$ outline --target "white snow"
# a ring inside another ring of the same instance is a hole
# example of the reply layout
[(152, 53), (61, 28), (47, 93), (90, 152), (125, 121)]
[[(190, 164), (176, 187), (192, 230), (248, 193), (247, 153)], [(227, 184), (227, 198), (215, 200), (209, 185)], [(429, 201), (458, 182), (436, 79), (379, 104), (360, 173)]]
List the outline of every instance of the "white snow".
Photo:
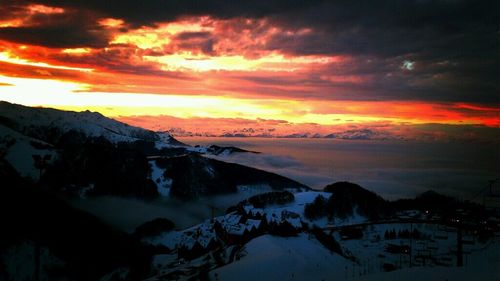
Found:
[(221, 216), (214, 219), (223, 225), (234, 225), (238, 224), (241, 220), (242, 217), (239, 215), (232, 214), (228, 214), (223, 216)]
[(404, 280), (409, 281), (434, 280), (465, 281), (477, 280), (486, 281), (496, 281), (500, 280), (500, 241), (494, 242), (482, 251), (474, 252), (468, 258), (469, 262), (463, 267), (419, 267), (405, 268), (392, 272), (371, 274), (362, 276), (357, 280), (368, 281), (375, 281), (379, 280), (394, 281)]
[(160, 150), (164, 148), (167, 148), (178, 147), (177, 145), (173, 145), (169, 142), (171, 142), (173, 138), (168, 132), (156, 132), (156, 134), (159, 138), (159, 140), (155, 142), (155, 147)]
[(81, 188), (78, 193), (80, 198), (85, 199), (87, 198), (87, 193), (95, 188), (95, 185), (91, 183), (91, 184), (87, 185), (89, 186), (83, 187)]
[[(419, 275), (429, 280), (498, 280), (498, 267), (500, 263), (499, 242), (495, 241), (484, 244), (478, 243), (471, 232), (464, 231), (463, 240), (468, 242), (463, 244), (465, 264), (464, 268), (455, 268), (456, 231), (448, 227), (431, 224), (387, 223), (378, 225), (371, 225), (363, 228), (363, 239), (348, 239), (336, 231), (330, 233), (340, 245), (344, 253), (355, 258), (357, 262), (353, 262), (329, 251), (309, 233), (303, 231), (296, 237), (287, 238), (265, 235), (254, 238), (235, 254), (236, 261), (221, 267), (214, 266), (210, 273), (212, 280), (379, 280), (423, 280)], [(311, 202), (319, 195), (328, 198), (331, 194), (311, 191), (296, 193), (295, 201), (287, 204), (255, 208), (249, 205), (243, 207), (247, 214), (263, 213), (269, 221), (283, 222), (287, 221), (297, 228), (301, 228), (303, 222), (312, 223), (323, 227), (332, 222), (336, 226), (367, 222), (366, 218), (357, 214), (344, 220), (329, 222), (326, 218), (311, 222), (303, 217), (304, 205)], [(167, 233), (150, 241), (154, 244), (163, 244), (172, 249), (182, 246), (191, 248), (197, 243), (205, 247), (213, 240), (218, 239), (209, 220), (183, 231)], [(247, 219), (242, 222), (242, 217), (235, 212), (215, 218), (229, 234), (242, 235), (258, 228), (262, 222), (257, 219)], [(409, 268), (410, 262), (408, 254), (391, 253), (385, 250), (389, 244), (399, 246), (409, 245), (410, 240), (406, 238), (384, 239), (385, 230), (405, 231), (411, 228), (418, 231), (427, 238), (412, 240), (413, 268)], [(398, 269), (394, 272), (386, 273), (382, 267), (385, 263), (392, 264)], [(421, 259), (423, 251), (431, 254), (433, 259), (426, 258), (425, 267)], [(226, 263), (232, 260), (227, 256)], [(411, 216), (421, 215), (413, 212)], [(165, 264), (159, 266), (165, 270)], [(206, 255), (208, 261), (211, 254)], [(473, 279), (477, 275), (481, 279)]]
[(206, 173), (211, 177), (209, 178), (214, 178), (215, 176), (215, 171), (213, 167), (207, 162), (208, 163), (206, 163), (204, 168)]
[(34, 165), (33, 155), (42, 155), (40, 156), (50, 155), (53, 162), (57, 155), (55, 150), (49, 149), (38, 149), (32, 146), (29, 142), (33, 141), (46, 145), (46, 143), (27, 137), (0, 124), (0, 153), (5, 150), (5, 160), (7, 160), (21, 176), (28, 177), (34, 179), (38, 179), (39, 175), (39, 170)]
[(133, 141), (155, 136), (159, 139), (157, 145), (162, 146), (168, 146), (171, 137), (167, 132), (157, 133), (138, 127), (134, 127), (129, 125), (104, 116), (96, 112), (85, 111), (81, 112), (65, 111), (46, 108), (42, 108), (26, 107), (5, 102), (0, 102), (0, 115), (16, 122), (20, 125), (19, 131), (22, 132), (26, 130), (49, 128), (55, 128), (59, 129), (63, 132), (74, 130), (81, 132), (88, 136), (102, 136), (110, 141), (115, 143), (123, 141)]
[(284, 210), (295, 213), (300, 214), (302, 217), (304, 213), (304, 208), (306, 204), (313, 202), (316, 197), (320, 195), (328, 199), (331, 195), (330, 193), (314, 191), (309, 191), (305, 192), (298, 192), (294, 194), (295, 198), (293, 202), (287, 204), (276, 206), (271, 206), (264, 208), (267, 210), (275, 210), (276, 212)]
[(249, 219), (245, 222), (247, 229), (247, 230), (251, 231), (259, 228), (262, 221), (260, 220)]
[(248, 281), (261, 280), (271, 281), (300, 280), (335, 280), (344, 276), (345, 269), (351, 262), (336, 254), (332, 254), (320, 244), (317, 240), (310, 238), (305, 234), (302, 234), (297, 237), (288, 238), (278, 237), (267, 235), (261, 236), (251, 241), (245, 245), (244, 252), (245, 256), (235, 262), (215, 270), (210, 273), (212, 280), (219, 280), (223, 281), (230, 280)]
[[(244, 206), (245, 212), (254, 216), (261, 215), (265, 215), (268, 222), (281, 222), (286, 220), (293, 226), (297, 228), (302, 228), (302, 221), (316, 225), (320, 227), (324, 227), (330, 223), (326, 217), (312, 221), (308, 220), (304, 215), (304, 208), (306, 204), (313, 202), (316, 197), (320, 195), (328, 199), (332, 193), (313, 191), (307, 191), (305, 192), (298, 192), (294, 193), (295, 199), (294, 201), (286, 204), (278, 205), (271, 205), (264, 208), (254, 208), (253, 206), (249, 205)], [(335, 225), (343, 225), (364, 222), (366, 218), (355, 213), (352, 217), (349, 217), (341, 221), (342, 220), (335, 221)], [(291, 217), (290, 214), (296, 214)]]
[[(266, 235), (254, 239), (244, 246), (243, 251), (237, 256), (244, 255), (241, 259), (215, 270), (210, 273), (213, 280), (270, 280), (355, 280), (374, 281), (378, 280), (393, 281), (407, 280), (411, 281), (430, 280), (468, 281), (475, 280), (496, 281), (500, 275), (500, 241), (494, 241), (489, 244), (470, 252), (467, 256), (464, 267), (458, 268), (453, 265), (447, 266), (436, 266), (428, 265), (424, 267), (415, 266), (410, 269), (407, 263), (402, 268), (392, 272), (385, 272), (380, 268), (384, 262), (390, 262), (388, 253), (382, 251), (384, 243), (370, 243), (367, 239), (343, 241), (341, 245), (348, 244), (352, 245), (347, 249), (353, 249), (353, 244), (358, 244), (357, 248), (354, 252), (359, 264), (354, 263), (326, 250), (318, 241), (303, 233), (297, 237), (285, 238)], [(385, 258), (378, 257), (378, 253), (384, 253)], [(379, 249), (374, 249), (372, 245), (383, 246)], [(392, 242), (399, 244), (400, 240)], [(444, 242), (443, 248), (448, 248)], [(396, 259), (401, 259), (398, 253)]]
[(172, 179), (164, 176), (164, 174), (165, 170), (157, 166), (155, 159), (151, 161), (149, 161), (149, 163), (151, 170), (151, 178), (155, 183), (157, 186), (157, 190), (160, 195), (164, 197), (168, 197), (169, 196), (172, 183)]
[(208, 153), (208, 147), (204, 146), (199, 146), (195, 147), (187, 147), (186, 149), (191, 152), (195, 152), (197, 153), (204, 154)]
[(148, 238), (144, 239), (144, 241), (149, 243), (153, 245), (162, 245), (170, 249), (173, 249), (177, 247), (180, 243), (183, 237), (183, 232), (179, 231), (171, 231), (169, 232), (165, 232), (160, 235), (156, 237)]
[(272, 187), (268, 184), (252, 184), (250, 185), (238, 185), (237, 188), (238, 193), (240, 193), (249, 197), (253, 195), (259, 194), (262, 193), (269, 192), (273, 191)]
[(194, 245), (198, 242), (202, 247), (207, 247), (212, 240), (216, 240), (217, 236), (213, 228), (213, 226), (208, 220), (203, 223), (195, 226), (182, 231), (174, 231), (166, 232), (156, 237), (143, 239), (144, 241), (149, 243), (153, 245), (162, 245), (168, 247), (169, 249), (173, 249), (182, 247), (186, 247), (188, 249), (192, 249)]

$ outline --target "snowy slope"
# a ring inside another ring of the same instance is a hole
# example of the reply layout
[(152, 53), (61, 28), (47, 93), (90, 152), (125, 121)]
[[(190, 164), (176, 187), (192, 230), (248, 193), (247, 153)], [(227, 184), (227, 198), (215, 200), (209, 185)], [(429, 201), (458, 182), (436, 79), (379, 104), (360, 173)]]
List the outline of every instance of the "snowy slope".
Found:
[[(423, 280), (419, 274), (430, 280), (497, 280), (498, 270), (495, 266), (500, 260), (498, 238), (493, 238), (485, 243), (478, 240), (473, 231), (463, 231), (465, 261), (464, 268), (456, 268), (456, 252), (457, 234), (454, 228), (428, 223), (392, 222), (382, 222), (362, 227), (362, 234), (358, 239), (331, 227), (369, 222), (367, 218), (355, 213), (342, 221), (338, 218), (330, 222), (326, 217), (312, 221), (304, 217), (304, 205), (313, 202), (318, 195), (328, 198), (334, 194), (322, 192), (309, 191), (294, 193), (295, 200), (289, 203), (268, 205), (259, 209), (249, 203), (239, 204), (238, 210), (183, 230), (167, 232), (143, 241), (155, 245), (163, 245), (172, 250), (165, 261), (157, 260), (155, 266), (158, 270), (159, 276), (150, 280), (163, 280), (161, 276), (171, 279), (176, 272), (182, 272), (181, 276), (189, 277), (197, 274), (196, 268), (209, 268), (211, 280), (407, 280)], [(191, 249), (198, 245), (205, 249), (197, 258), (175, 262), (175, 256), (179, 247)], [(344, 255), (353, 259), (347, 259), (328, 250), (328, 242), (312, 230), (314, 225), (324, 229), (323, 234), (332, 237), (338, 243)], [(275, 232), (268, 226), (288, 222), (296, 231), (295, 237), (272, 236)], [(407, 252), (396, 252), (388, 250), (391, 245), (406, 247), (411, 243), (413, 251)], [(421, 234), (411, 241), (400, 234), (411, 229)], [(408, 219), (408, 214), (413, 214), (415, 218), (422, 217), (420, 212), (412, 210), (397, 215), (402, 219)], [(385, 233), (392, 230), (399, 234), (397, 238), (385, 237)], [(395, 272), (385, 273), (386, 266), (394, 266)], [(211, 241), (217, 242), (220, 247), (208, 247)], [(233, 240), (225, 237), (245, 237), (249, 239)], [(410, 261), (415, 268), (410, 268)], [(264, 225), (262, 229), (258, 230), (260, 225)], [(411, 253), (413, 260), (408, 257)], [(474, 279), (477, 274), (480, 278)], [(309, 227), (303, 227), (306, 223)]]
[[(281, 205), (270, 205), (263, 208), (256, 208), (250, 205), (244, 206), (245, 215), (235, 213), (231, 213), (221, 216), (215, 217), (215, 221), (221, 224), (223, 228), (230, 232), (243, 232), (245, 229), (250, 231), (254, 224), (260, 224), (261, 220), (244, 219), (245, 222), (240, 223), (241, 217), (253, 217), (262, 214), (266, 219), (266, 223), (280, 223), (285, 221), (291, 224), (295, 229), (302, 229), (302, 222), (321, 227), (325, 227), (329, 222), (326, 218), (318, 220), (311, 221), (305, 218), (303, 212), (305, 204), (313, 202), (317, 195), (328, 197), (329, 193), (309, 191), (307, 192), (299, 192), (295, 193), (295, 201), (290, 203)], [(166, 232), (155, 237), (145, 239), (145, 242), (155, 245), (162, 245), (172, 249), (183, 247), (192, 248), (196, 242), (200, 243), (203, 247), (211, 240), (218, 240), (220, 239), (214, 231), (214, 224), (208, 220), (200, 224), (196, 225), (184, 230)], [(357, 221), (363, 222), (367, 219), (358, 215), (350, 218), (347, 222)], [(348, 224), (344, 221), (340, 223)]]
[(286, 238), (267, 235), (262, 236), (255, 239), (246, 244), (243, 252), (244, 256), (240, 260), (215, 270), (210, 273), (212, 279), (224, 281), (231, 280), (247, 281), (260, 280), (275, 281), (296, 280), (343, 280), (345, 275), (345, 268), (351, 264), (352, 262), (337, 254), (331, 253), (313, 238), (309, 238), (306, 234), (301, 234), (296, 237)]
[(59, 130), (63, 133), (71, 130), (75, 130), (83, 133), (88, 136), (102, 136), (112, 142), (143, 140), (156, 141), (160, 143), (167, 144), (176, 141), (167, 133), (157, 134), (155, 132), (132, 126), (106, 117), (96, 112), (85, 111), (81, 112), (64, 111), (55, 109), (27, 107), (0, 101), (0, 115), (1, 121), (8, 123), (14, 127), (13, 129), (25, 135), (42, 135), (47, 128), (55, 128)]
[[(56, 151), (50, 148), (50, 145), (34, 139), (27, 137), (0, 124), (0, 155), (4, 155), (5, 158), (21, 176), (33, 178), (38, 178), (39, 170), (34, 165), (33, 155), (40, 155), (42, 156), (49, 155), (53, 161), (56, 157)], [(33, 146), (34, 143), (42, 144), (38, 148)]]
[(468, 281), (476, 280), (487, 281), (496, 281), (500, 280), (500, 242), (497, 241), (482, 251), (474, 252), (468, 257), (468, 263), (463, 267), (419, 267), (405, 268), (392, 272), (383, 272), (362, 276), (356, 280), (369, 281), (376, 281), (380, 280), (391, 281), (397, 281), (401, 280), (410, 281), (433, 280)]
[(160, 195), (166, 197), (168, 197), (170, 193), (170, 189), (172, 184), (172, 179), (169, 178), (164, 176), (164, 170), (157, 166), (156, 161), (149, 161), (149, 163), (151, 170), (151, 179), (154, 181), (157, 186), (157, 190)]
[[(493, 281), (498, 280), (500, 273), (500, 242), (495, 242), (483, 251), (473, 252), (469, 258), (469, 262), (463, 268), (453, 267), (421, 267), (405, 268), (392, 272), (366, 272), (366, 267), (357, 265), (336, 254), (332, 254), (314, 239), (309, 239), (304, 233), (297, 237), (289, 238), (275, 237), (267, 235), (256, 238), (247, 244), (244, 249), (243, 256), (240, 260), (217, 269), (210, 273), (212, 280), (271, 280), (355, 280), (376, 281), (380, 280), (393, 281), (406, 280), (410, 281), (431, 280), (444, 280), (467, 281), (476, 280)], [(370, 258), (370, 253), (365, 253), (365, 258)]]
[[(304, 210), (305, 205), (313, 202), (316, 197), (320, 195), (327, 199), (331, 196), (332, 193), (316, 191), (308, 191), (304, 192), (298, 192), (294, 193), (295, 201), (285, 204), (267, 206), (263, 208), (256, 208), (250, 205), (245, 206), (245, 211), (251, 215), (260, 213), (265, 215), (269, 221), (280, 220), (283, 213), (294, 213), (300, 215), (300, 219), (293, 221), (289, 218), (286, 219), (293, 224), (301, 221), (313, 225), (323, 228), (327, 225), (333, 223), (325, 217), (319, 219), (311, 220), (305, 217)], [(336, 218), (335, 223), (336, 226), (362, 223), (368, 220), (367, 218), (358, 214), (354, 210), (354, 214), (343, 219)]]
[[(52, 145), (65, 133), (69, 131), (77, 131), (89, 137), (103, 137), (114, 143), (121, 142), (129, 142), (139, 140), (153, 141), (158, 149), (181, 146), (185, 146), (166, 132), (158, 133), (140, 128), (131, 126), (106, 117), (96, 112), (78, 112), (64, 111), (52, 109), (27, 107), (0, 101), (0, 157), (4, 157), (22, 176), (38, 179), (39, 170), (34, 167), (33, 155), (50, 155), (52, 162), (57, 156), (57, 152)], [(166, 182), (162, 182), (164, 189)]]

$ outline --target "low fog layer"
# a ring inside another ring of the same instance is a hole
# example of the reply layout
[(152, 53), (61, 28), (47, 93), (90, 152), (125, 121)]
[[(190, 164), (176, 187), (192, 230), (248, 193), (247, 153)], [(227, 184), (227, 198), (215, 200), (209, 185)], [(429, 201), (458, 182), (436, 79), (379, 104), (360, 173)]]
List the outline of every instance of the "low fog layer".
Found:
[(146, 222), (160, 217), (172, 220), (175, 224), (177, 229), (183, 229), (198, 224), (211, 217), (213, 209), (215, 216), (222, 215), (228, 207), (233, 205), (250, 196), (271, 190), (266, 186), (241, 186), (237, 194), (233, 194), (212, 196), (192, 201), (184, 201), (172, 198), (161, 198), (153, 200), (145, 201), (137, 199), (109, 196), (95, 197), (97, 198), (74, 199), (70, 201), (73, 206), (91, 213), (106, 222), (120, 229), (130, 233), (134, 231), (136, 227)]
[(213, 144), (239, 147), (250, 150), (262, 152), (261, 154), (237, 153), (226, 156), (215, 156), (219, 160), (247, 165), (281, 174), (317, 189), (336, 181), (351, 181), (375, 192), (388, 199), (406, 198), (414, 196), (430, 189), (452, 196), (467, 199), (488, 185), (488, 180), (496, 178), (500, 175), (500, 160), (498, 149), (491, 144), (469, 143), (387, 141), (334, 140), (324, 139), (273, 139), (251, 138), (181, 138), (185, 143), (206, 145)]

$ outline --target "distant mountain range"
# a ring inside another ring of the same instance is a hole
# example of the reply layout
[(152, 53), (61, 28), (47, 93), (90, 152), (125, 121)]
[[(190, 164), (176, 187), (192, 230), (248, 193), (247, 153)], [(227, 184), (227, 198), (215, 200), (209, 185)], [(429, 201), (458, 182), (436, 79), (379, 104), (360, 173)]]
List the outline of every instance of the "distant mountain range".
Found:
[[(186, 118), (186, 128), (180, 128), (178, 124), (171, 127), (167, 124), (162, 124), (161, 128), (166, 131), (177, 137), (212, 137), (235, 138), (293, 138), (316, 139), (361, 140), (392, 141), (424, 141), (457, 142), (498, 143), (498, 137), (500, 130), (499, 126), (488, 126), (476, 124), (441, 124), (437, 123), (415, 124), (398, 124), (389, 122), (385, 124), (355, 123), (355, 122), (341, 125), (321, 126), (317, 127), (290, 123), (290, 126), (274, 127), (269, 125), (261, 127), (257, 121), (254, 125), (251, 120), (247, 121), (253, 125), (246, 124), (243, 128), (236, 125), (231, 128), (226, 129), (218, 128), (217, 129), (200, 127), (192, 128)], [(156, 121), (151, 116), (151, 123)]]
[(205, 133), (191, 132), (176, 128), (166, 130), (174, 136), (183, 137), (216, 137), (239, 138), (251, 137), (266, 138), (320, 138), (331, 139), (354, 140), (401, 140), (406, 138), (404, 136), (391, 134), (390, 132), (364, 128), (360, 129), (356, 129), (342, 130), (331, 133), (322, 134), (318, 133), (295, 133), (283, 134), (272, 132), (274, 133), (267, 132), (263, 133), (258, 130), (248, 130), (244, 129), (240, 131), (227, 132), (222, 134)]

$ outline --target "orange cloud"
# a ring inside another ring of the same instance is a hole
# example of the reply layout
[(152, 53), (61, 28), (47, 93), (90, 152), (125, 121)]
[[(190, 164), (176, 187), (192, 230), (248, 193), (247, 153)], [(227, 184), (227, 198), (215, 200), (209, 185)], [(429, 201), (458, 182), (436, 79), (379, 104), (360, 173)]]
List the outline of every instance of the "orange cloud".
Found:
[[(0, 41), (0, 85), (10, 85), (0, 88), (0, 99), (31, 105), (52, 106), (65, 109), (92, 109), (143, 126), (156, 129), (170, 129), (176, 126), (182, 130), (216, 135), (253, 130), (255, 134), (326, 134), (341, 130), (350, 130), (353, 126), (370, 128), (388, 126), (392, 130), (407, 123), (414, 126), (432, 123), (444, 125), (475, 125), (500, 127), (499, 115), (500, 107), (496, 104), (441, 99), (430, 96), (420, 98), (419, 94), (438, 83), (452, 83), (446, 74), (415, 76), (415, 72), (442, 67), (446, 64), (414, 63), (411, 68), (401, 69), (401, 59), (387, 59), (332, 53), (317, 53), (299, 54), (286, 49), (275, 48), (280, 38), (295, 47), (292, 38), (308, 38), (319, 32), (312, 27), (288, 28), (275, 24), (268, 18), (240, 18), (216, 19), (208, 16), (183, 18), (170, 22), (159, 22), (155, 25), (132, 27), (123, 19), (93, 15), (88, 25), (91, 42), (73, 45), (66, 42), (52, 46), (45, 46), (36, 40), (29, 44), (7, 39)], [(24, 7), (0, 23), (0, 29), (31, 26), (52, 27), (65, 22), (74, 10), (37, 5)], [(46, 17), (34, 17), (41, 14)]]

